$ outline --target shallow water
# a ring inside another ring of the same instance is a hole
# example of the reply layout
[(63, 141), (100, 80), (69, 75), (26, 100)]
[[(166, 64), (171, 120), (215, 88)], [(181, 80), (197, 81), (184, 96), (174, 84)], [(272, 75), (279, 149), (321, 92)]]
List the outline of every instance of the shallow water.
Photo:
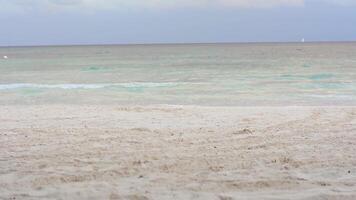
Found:
[(268, 44), (206, 44), (184, 45), (154, 45), (86, 46), (33, 47), (0, 48), (0, 58), (6, 55), (9, 59), (0, 59), (0, 104), (146, 104), (225, 105), (356, 105), (356, 43), (316, 43), (292, 44), (272, 43)]

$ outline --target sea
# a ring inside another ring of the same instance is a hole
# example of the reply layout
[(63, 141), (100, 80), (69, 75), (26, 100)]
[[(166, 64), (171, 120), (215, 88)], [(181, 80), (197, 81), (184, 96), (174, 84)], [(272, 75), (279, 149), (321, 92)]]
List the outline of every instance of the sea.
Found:
[(145, 45), (103, 45), (67, 46), (0, 47), (0, 105), (35, 105), (52, 104), (145, 105), (190, 105), (213, 106), (275, 106), (356, 105), (356, 42), (333, 42), (331, 43), (240, 43), (208, 44), (167, 44)]

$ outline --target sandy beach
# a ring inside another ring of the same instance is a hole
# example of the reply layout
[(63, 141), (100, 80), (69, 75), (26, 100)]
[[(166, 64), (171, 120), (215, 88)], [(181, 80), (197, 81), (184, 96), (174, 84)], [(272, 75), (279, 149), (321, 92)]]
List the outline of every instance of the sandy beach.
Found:
[(356, 0), (78, 0), (0, 0), (0, 200), (356, 200)]
[(184, 199), (218, 199), (222, 200), (239, 199), (356, 199), (356, 107), (208, 107), (186, 106), (121, 106), (109, 105), (105, 106), (87, 105), (30, 105), (26, 106), (4, 105), (0, 107), (0, 199)]

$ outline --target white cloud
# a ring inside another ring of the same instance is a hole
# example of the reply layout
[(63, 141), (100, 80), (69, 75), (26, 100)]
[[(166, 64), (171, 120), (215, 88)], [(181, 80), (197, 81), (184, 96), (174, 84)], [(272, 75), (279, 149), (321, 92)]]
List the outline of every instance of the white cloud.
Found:
[(99, 9), (102, 8), (112, 8), (114, 9), (128, 7), (160, 7), (183, 6), (198, 6), (219, 5), (226, 6), (249, 7), (263, 7), (267, 6), (290, 5), (302, 5), (304, 0), (0, 0), (0, 7), (13, 7), (34, 8), (39, 6), (44, 7), (52, 6), (65, 7), (94, 7)]
[(78, 10), (114, 10), (137, 9), (150, 8), (157, 9), (183, 7), (200, 7), (215, 6), (226, 7), (249, 8), (263, 8), (279, 6), (303, 6), (306, 1), (314, 1), (332, 3), (342, 5), (347, 5), (356, 4), (356, 0), (0, 0), (0, 12), (8, 12), (32, 10), (45, 10), (51, 11), (71, 9)]
[(324, 0), (330, 3), (332, 3), (336, 5), (348, 6), (355, 5), (356, 5), (356, 0)]
[[(109, 8), (114, 7), (112, 8), (124, 7), (128, 6), (141, 7), (170, 7), (175, 6), (173, 7), (179, 6), (177, 7), (186, 6), (224, 6), (247, 7), (260, 7), (284, 5), (302, 5), (305, 0), (108, 0), (104, 1), (92, 0), (82, 0), (81, 3), (86, 6), (96, 6)], [(53, 3), (55, 3), (59, 0), (52, 0)]]

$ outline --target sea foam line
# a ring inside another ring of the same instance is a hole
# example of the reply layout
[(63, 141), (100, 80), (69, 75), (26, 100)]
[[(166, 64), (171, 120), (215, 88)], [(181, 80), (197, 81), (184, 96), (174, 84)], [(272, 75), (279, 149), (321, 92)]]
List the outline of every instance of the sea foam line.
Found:
[(49, 89), (98, 89), (112, 87), (134, 88), (140, 87), (145, 88), (164, 87), (168, 87), (177, 86), (178, 84), (179, 83), (167, 82), (163, 83), (147, 82), (135, 82), (131, 83), (114, 83), (108, 84), (110, 83), (96, 84), (44, 84), (22, 83), (0, 84), (0, 90), (8, 90), (19, 89), (30, 88)]

